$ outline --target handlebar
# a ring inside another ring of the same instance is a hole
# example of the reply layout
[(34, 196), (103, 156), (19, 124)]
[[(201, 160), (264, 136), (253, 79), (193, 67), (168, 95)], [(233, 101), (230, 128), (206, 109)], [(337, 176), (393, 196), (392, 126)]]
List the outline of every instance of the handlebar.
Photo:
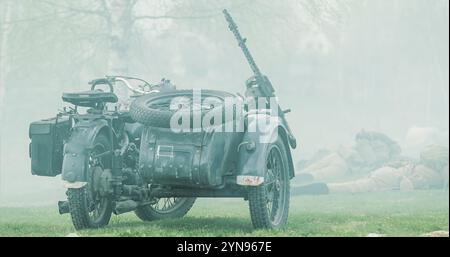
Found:
[(126, 79), (133, 79), (138, 80), (143, 82), (151, 88), (153, 86), (141, 79), (125, 77), (114, 77), (115, 82), (116, 81), (120, 81), (125, 84), (128, 89), (133, 92), (139, 94), (147, 94), (151, 93), (160, 92), (157, 90), (153, 90), (147, 91), (139, 89), (132, 87), (128, 80)]
[(142, 90), (137, 89), (132, 87), (130, 83), (124, 78), (120, 77), (116, 77), (115, 80), (116, 81), (120, 81), (124, 83), (128, 89), (135, 93), (143, 94), (146, 93)]
[(110, 92), (114, 92), (113, 87), (114, 84), (118, 81), (122, 82), (128, 89), (134, 93), (139, 94), (146, 94), (159, 92), (159, 90), (150, 90), (148, 91), (136, 88), (132, 86), (128, 80), (137, 80), (142, 82), (151, 89), (154, 86), (143, 80), (138, 78), (121, 76), (106, 76), (106, 78), (102, 78), (93, 80), (88, 83), (92, 85), (90, 90), (95, 90), (96, 85), (108, 85), (110, 90)]

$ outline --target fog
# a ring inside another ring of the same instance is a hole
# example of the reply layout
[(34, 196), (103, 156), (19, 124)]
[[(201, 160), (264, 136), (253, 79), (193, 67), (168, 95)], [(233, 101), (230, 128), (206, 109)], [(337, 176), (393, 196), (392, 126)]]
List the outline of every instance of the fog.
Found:
[(65, 197), (60, 178), (32, 177), (30, 169), (28, 126), (33, 121), (54, 116), (64, 105), (60, 97), (63, 92), (87, 90), (89, 80), (107, 75), (125, 75), (136, 76), (155, 83), (166, 77), (180, 88), (205, 88), (244, 93), (244, 82), (252, 74), (221, 13), (225, 7), (230, 11), (263, 73), (270, 77), (282, 107), (292, 109), (287, 118), (300, 145), (293, 153), (296, 162), (311, 155), (318, 149), (335, 147), (341, 144), (351, 144), (356, 133), (362, 129), (383, 132), (400, 143), (405, 153), (415, 156), (414, 143), (408, 142), (407, 133), (412, 127), (435, 131), (438, 136), (432, 139), (448, 146), (449, 110), (449, 3), (445, 0), (299, 0), (274, 1), (264, 0), (171, 1), (167, 0), (105, 1), (111, 6), (102, 6), (103, 1), (85, 0), (77, 1), (57, 0), (0, 0), (0, 124), (1, 128), (0, 183), (0, 204), (54, 204), (57, 199)]

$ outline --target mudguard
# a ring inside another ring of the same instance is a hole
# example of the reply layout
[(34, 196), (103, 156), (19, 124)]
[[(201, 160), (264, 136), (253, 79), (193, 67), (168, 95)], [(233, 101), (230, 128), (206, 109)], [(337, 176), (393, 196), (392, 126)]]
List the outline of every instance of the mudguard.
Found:
[[(238, 173), (237, 178), (237, 184), (248, 186), (258, 186), (264, 182), (264, 174), (266, 162), (265, 158), (270, 144), (274, 140), (279, 136), (283, 141), (286, 148), (290, 178), (294, 178), (294, 167), (290, 147), (295, 148), (296, 145), (292, 143), (289, 137), (289, 131), (285, 126), (280, 118), (275, 116), (270, 116), (269, 114), (257, 113), (248, 116), (248, 130), (245, 134), (241, 143), (238, 148), (238, 153), (239, 155), (237, 169)], [(257, 122), (262, 119), (271, 120), (262, 132), (257, 128)]]
[(99, 133), (107, 133), (109, 138), (111, 132), (107, 121), (103, 119), (96, 119), (94, 120), (84, 120), (80, 121), (72, 128), (70, 137), (64, 146), (64, 154), (62, 170), (62, 179), (66, 182), (65, 187), (79, 187), (84, 186), (87, 181), (86, 172), (88, 164), (89, 153), (93, 146), (94, 140)]

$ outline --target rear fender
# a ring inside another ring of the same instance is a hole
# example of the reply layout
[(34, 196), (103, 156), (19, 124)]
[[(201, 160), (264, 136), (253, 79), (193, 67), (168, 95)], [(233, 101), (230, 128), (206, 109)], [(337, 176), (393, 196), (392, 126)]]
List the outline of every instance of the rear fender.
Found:
[(264, 176), (266, 161), (266, 155), (271, 142), (275, 142), (279, 136), (283, 140), (287, 156), (290, 178), (294, 178), (294, 170), (289, 141), (288, 132), (282, 121), (279, 117), (275, 117), (264, 114), (256, 114), (254, 115), (248, 116), (248, 128), (251, 128), (256, 125), (257, 120), (255, 115), (266, 115), (266, 119), (270, 119), (270, 125), (263, 131), (256, 130), (256, 132), (246, 132), (241, 143), (238, 148), (237, 182), (238, 185), (253, 186), (258, 186), (264, 182)]
[(62, 170), (62, 179), (66, 182), (65, 186), (69, 188), (75, 187), (75, 188), (84, 186), (86, 183), (76, 183), (79, 182), (87, 182), (86, 170), (88, 166), (89, 152), (93, 147), (93, 143), (97, 135), (101, 133), (107, 133), (109, 139), (111, 135), (107, 120), (102, 119), (98, 119), (96, 120), (91, 120), (81, 121), (75, 124), (71, 131), (71, 134), (68, 140), (64, 146), (64, 156)]

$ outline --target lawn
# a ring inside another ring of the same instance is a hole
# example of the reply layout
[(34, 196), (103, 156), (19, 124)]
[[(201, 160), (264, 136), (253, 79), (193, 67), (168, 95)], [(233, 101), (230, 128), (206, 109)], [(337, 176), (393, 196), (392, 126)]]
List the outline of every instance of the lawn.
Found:
[(291, 206), (288, 226), (284, 229), (279, 231), (253, 230), (249, 216), (247, 202), (239, 199), (199, 199), (185, 218), (174, 220), (166, 220), (154, 222), (142, 222), (132, 213), (112, 217), (110, 224), (106, 228), (94, 230), (75, 231), (72, 226), (69, 215), (59, 215), (56, 206), (36, 207), (0, 207), (0, 236), (65, 236), (71, 233), (75, 233), (80, 236), (365, 236), (371, 233), (383, 234), (387, 236), (419, 236), (425, 233), (440, 230), (449, 230), (449, 195), (448, 191), (437, 191), (393, 192), (371, 193), (355, 195), (296, 196), (291, 198)]

